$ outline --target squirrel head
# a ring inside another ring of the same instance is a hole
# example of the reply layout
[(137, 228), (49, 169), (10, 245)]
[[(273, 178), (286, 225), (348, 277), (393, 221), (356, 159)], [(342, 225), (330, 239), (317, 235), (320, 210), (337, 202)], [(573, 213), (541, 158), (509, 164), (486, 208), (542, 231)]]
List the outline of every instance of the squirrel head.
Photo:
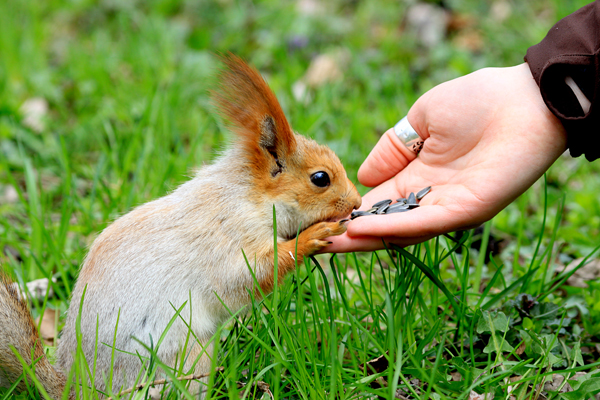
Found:
[(251, 200), (261, 204), (276, 206), (279, 235), (285, 238), (294, 238), (300, 225), (302, 230), (317, 222), (338, 220), (347, 216), (361, 205), (361, 197), (347, 175), (339, 159), (328, 147), (320, 145), (308, 138), (294, 134), (274, 94), (259, 73), (237, 56), (229, 55), (223, 58), (225, 68), (221, 71), (219, 90), (212, 91), (213, 99), (229, 127), (236, 135), (235, 147), (239, 149), (255, 191)]

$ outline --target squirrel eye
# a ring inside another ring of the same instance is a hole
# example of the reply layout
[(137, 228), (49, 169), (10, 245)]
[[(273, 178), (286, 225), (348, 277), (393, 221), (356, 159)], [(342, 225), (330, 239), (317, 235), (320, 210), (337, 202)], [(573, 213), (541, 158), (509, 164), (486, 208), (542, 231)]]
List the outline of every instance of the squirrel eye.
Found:
[(324, 187), (329, 186), (330, 182), (330, 180), (329, 176), (326, 172), (322, 171), (319, 171), (312, 174), (310, 178), (312, 183), (318, 187)]

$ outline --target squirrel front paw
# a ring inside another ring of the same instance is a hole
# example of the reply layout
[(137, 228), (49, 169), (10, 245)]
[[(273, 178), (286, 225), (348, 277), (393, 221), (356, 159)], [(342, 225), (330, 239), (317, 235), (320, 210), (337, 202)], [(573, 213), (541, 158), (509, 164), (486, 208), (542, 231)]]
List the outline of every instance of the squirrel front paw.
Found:
[(300, 234), (298, 238), (298, 245), (306, 248), (307, 254), (312, 254), (322, 249), (331, 243), (331, 242), (325, 240), (327, 237), (336, 236), (346, 232), (346, 224), (349, 220), (342, 220), (335, 222), (322, 222), (314, 224), (302, 232)]
[[(294, 269), (300, 263), (302, 263), (304, 258), (313, 254), (324, 248), (331, 243), (325, 239), (329, 237), (339, 235), (346, 232), (346, 224), (349, 220), (343, 220), (335, 222), (320, 222), (313, 225), (301, 232), (297, 238), (279, 244), (278, 247), (279, 260), (278, 269), (281, 280), (286, 273)], [(272, 290), (273, 283), (273, 279), (265, 279), (261, 284), (264, 292)]]

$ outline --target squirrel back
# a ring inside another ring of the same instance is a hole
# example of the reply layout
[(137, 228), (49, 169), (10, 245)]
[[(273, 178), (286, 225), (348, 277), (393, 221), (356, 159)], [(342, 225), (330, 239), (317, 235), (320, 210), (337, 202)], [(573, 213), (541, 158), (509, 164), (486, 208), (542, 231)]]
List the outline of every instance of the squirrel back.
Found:
[[(294, 134), (275, 97), (259, 73), (234, 56), (224, 57), (225, 69), (221, 72), (219, 89), (212, 94), (217, 107), (235, 137), (230, 147), (210, 165), (199, 168), (195, 177), (166, 196), (140, 206), (118, 219), (104, 230), (93, 243), (83, 263), (72, 297), (57, 354), (57, 366), (64, 371), (70, 371), (77, 346), (76, 322), (79, 315), (81, 330), (81, 347), (89, 364), (94, 361), (98, 371), (114, 370), (112, 382), (106, 382), (102, 373), (96, 373), (96, 389), (116, 392), (134, 383), (148, 355), (146, 347), (160, 338), (178, 308), (181, 314), (170, 327), (156, 354), (167, 366), (173, 366), (185, 351), (184, 370), (203, 374), (210, 370), (212, 353), (210, 341), (219, 324), (250, 301), (250, 294), (270, 293), (275, 281), (275, 262), (273, 206), (277, 217), (277, 257), (279, 281), (306, 257), (327, 246), (327, 237), (345, 232), (345, 217), (361, 205), (361, 199), (338, 158), (330, 149), (304, 137)], [(190, 331), (198, 340), (187, 348), (183, 348)], [(0, 310), (6, 307), (6, 301), (0, 297)]]

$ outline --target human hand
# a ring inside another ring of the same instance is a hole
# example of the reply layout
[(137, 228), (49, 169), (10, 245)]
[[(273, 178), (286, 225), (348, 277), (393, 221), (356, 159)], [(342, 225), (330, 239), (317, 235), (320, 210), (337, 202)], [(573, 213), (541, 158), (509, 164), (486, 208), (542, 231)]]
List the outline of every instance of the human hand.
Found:
[(366, 186), (376, 187), (364, 196), (362, 209), (367, 209), (379, 200), (403, 197), (431, 185), (433, 190), (420, 202), (421, 207), (404, 213), (360, 217), (350, 222), (346, 234), (328, 239), (333, 243), (325, 248), (327, 252), (367, 251), (383, 248), (382, 238), (387, 242), (404, 246), (421, 242), (443, 233), (475, 227), (493, 217), (532, 185), (566, 149), (566, 135), (561, 124), (545, 105), (527, 64), (506, 68), (487, 68), (437, 86), (420, 97), (408, 113), (408, 120), (425, 142), (418, 158), (396, 137), (392, 128), (385, 133), (371, 152), (358, 172), (358, 180)]

